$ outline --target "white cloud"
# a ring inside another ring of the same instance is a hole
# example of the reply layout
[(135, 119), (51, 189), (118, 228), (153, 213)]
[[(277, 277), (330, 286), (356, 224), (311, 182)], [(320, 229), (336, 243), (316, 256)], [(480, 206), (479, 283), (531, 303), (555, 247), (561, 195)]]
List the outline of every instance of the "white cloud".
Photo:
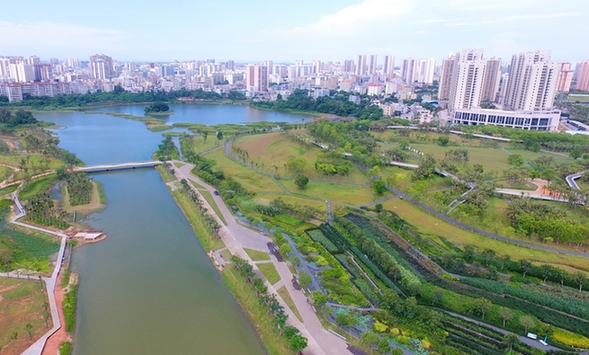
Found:
[(448, 20), (444, 19), (431, 19), (429, 20), (424, 20), (413, 22), (415, 24), (426, 24), (441, 23), (448, 22)]
[(576, 13), (553, 13), (551, 14), (545, 14), (523, 15), (516, 15), (498, 19), (500, 21), (505, 21), (526, 20), (549, 19), (579, 16), (582, 14)]
[(287, 37), (295, 35), (324, 35), (337, 36), (353, 34), (370, 31), (385, 24), (396, 16), (408, 11), (410, 3), (406, 0), (364, 0), (363, 2), (348, 6), (332, 14), (323, 17), (317, 21), (304, 26), (287, 29), (283, 28), (268, 30), (264, 30), (262, 34), (274, 37)]
[(94, 51), (98, 51), (115, 48), (120, 48), (128, 36), (123, 32), (105, 29), (99, 29), (76, 25), (63, 23), (46, 22), (26, 22), (17, 24), (12, 22), (0, 21), (0, 47), (11, 48), (38, 48), (91, 49)]

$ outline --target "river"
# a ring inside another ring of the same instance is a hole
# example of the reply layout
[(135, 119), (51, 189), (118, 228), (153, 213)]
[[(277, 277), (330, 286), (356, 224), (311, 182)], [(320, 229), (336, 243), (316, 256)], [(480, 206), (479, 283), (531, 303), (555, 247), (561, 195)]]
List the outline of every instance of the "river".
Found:
[[(91, 215), (87, 223), (96, 229), (104, 230), (109, 237), (104, 241), (83, 246), (74, 252), (72, 268), (80, 277), (74, 346), (74, 354), (263, 354), (264, 350), (252, 327), (232, 297), (198, 241), (189, 224), (171, 196), (155, 169), (142, 169), (96, 174), (91, 176), (104, 185), (108, 206), (103, 211)], [(88, 165), (151, 160), (150, 156), (162, 139), (161, 133), (149, 132), (143, 123), (100, 114), (73, 113), (37, 113), (36, 118), (53, 122), (65, 128), (56, 131), (60, 139), (60, 146), (73, 152)], [(269, 117), (276, 121), (297, 121), (308, 117), (261, 111), (244, 106), (180, 105), (183, 110), (173, 107), (175, 112), (183, 112), (180, 119), (169, 116), (167, 121), (184, 122), (216, 123), (237, 123), (264, 120)], [(102, 109), (137, 114), (138, 106), (117, 106)]]

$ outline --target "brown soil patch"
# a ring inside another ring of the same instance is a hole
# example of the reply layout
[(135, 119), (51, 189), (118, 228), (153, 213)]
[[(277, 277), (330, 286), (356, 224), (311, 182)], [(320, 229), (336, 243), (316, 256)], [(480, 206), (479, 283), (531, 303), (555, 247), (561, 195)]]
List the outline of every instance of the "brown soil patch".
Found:
[[(52, 324), (50, 316), (45, 320), (47, 297), (45, 293), (45, 284), (39, 281), (9, 278), (0, 278), (0, 353), (8, 355), (16, 355), (20, 354), (36, 341), (41, 335), (45, 334)], [(31, 336), (30, 340), (25, 326), (28, 322), (32, 325)], [(18, 334), (16, 339), (11, 339), (11, 335), (15, 332)]]

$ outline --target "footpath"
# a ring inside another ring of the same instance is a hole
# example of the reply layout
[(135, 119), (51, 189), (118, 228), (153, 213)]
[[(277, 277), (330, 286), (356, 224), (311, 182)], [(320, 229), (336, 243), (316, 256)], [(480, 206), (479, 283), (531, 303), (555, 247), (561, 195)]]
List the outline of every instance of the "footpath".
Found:
[[(302, 352), (305, 354), (320, 355), (324, 354), (329, 355), (353, 354), (348, 348), (348, 344), (345, 340), (340, 338), (324, 329), (317, 316), (302, 290), (296, 290), (290, 280), (294, 277), (286, 263), (278, 260), (272, 253), (268, 253), (281, 278), (274, 286), (265, 281), (269, 291), (275, 295), (285, 309), (288, 316), (287, 324), (297, 327), (308, 340), (308, 347)], [(227, 227), (218, 219), (218, 223), (222, 226), (218, 234), (230, 252), (246, 260), (252, 264), (256, 273), (261, 274), (257, 266), (247, 254), (243, 248), (253, 249), (260, 251), (269, 252), (267, 243), (271, 241), (267, 236), (245, 227), (238, 223), (222, 199), (214, 194), (215, 188), (190, 173), (194, 165), (185, 162), (173, 161), (176, 174), (179, 179), (185, 179), (189, 182), (194, 182), (203, 187), (210, 192), (221, 213), (227, 222)], [(275, 290), (281, 286), (285, 286), (302, 318), (302, 323)], [(200, 199), (207, 208), (211, 216), (218, 218), (211, 207), (198, 190), (190, 184), (194, 191), (199, 194)], [(175, 163), (185, 164), (178, 168)]]

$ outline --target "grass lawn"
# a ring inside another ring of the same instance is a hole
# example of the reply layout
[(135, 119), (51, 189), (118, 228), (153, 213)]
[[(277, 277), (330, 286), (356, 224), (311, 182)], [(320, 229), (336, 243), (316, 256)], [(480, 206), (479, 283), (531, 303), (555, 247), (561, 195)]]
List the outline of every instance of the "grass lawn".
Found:
[(287, 286), (283, 286), (277, 290), (277, 292), (281, 297), (287, 305), (288, 307), (295, 315), (299, 320), (299, 321), (303, 322), (302, 316), (300, 314), (286, 287)]
[(315, 198), (348, 204), (356, 206), (370, 202), (383, 196), (375, 196), (373, 188), (368, 187), (329, 183), (317, 182), (309, 182), (305, 190), (299, 190), (293, 180), (281, 180), (281, 182), (290, 192)]
[(280, 188), (270, 177), (254, 171), (232, 160), (225, 155), (223, 150), (220, 149), (206, 155), (207, 158), (215, 161), (216, 163), (213, 168), (213, 170), (221, 170), (228, 176), (232, 177), (250, 192), (284, 192)]
[(11, 193), (17, 189), (19, 185), (17, 184), (13, 184), (15, 185), (8, 186), (2, 189), (0, 189), (0, 196), (3, 196)]
[(270, 262), (271, 263), (266, 263), (256, 264), (259, 269), (269, 282), (269, 283), (273, 285), (277, 282), (280, 281), (280, 276), (277, 271), (274, 265)]
[(583, 270), (589, 270), (589, 259), (585, 258), (559, 254), (538, 250), (534, 250), (491, 239), (462, 229), (454, 226), (431, 215), (425, 211), (405, 200), (394, 199), (388, 201), (383, 204), (384, 208), (394, 212), (418, 229), (420, 233), (429, 236), (434, 241), (441, 243), (436, 236), (441, 236), (453, 243), (459, 246), (468, 245), (474, 245), (481, 249), (487, 248), (494, 250), (501, 255), (506, 254), (510, 255), (512, 259), (517, 260), (525, 259), (545, 263), (549, 263), (566, 265)]
[(341, 182), (368, 183), (368, 178), (355, 166), (351, 166), (350, 171), (348, 176), (339, 176), (341, 175), (327, 176), (318, 172), (314, 167), (315, 162), (319, 159), (322, 151), (319, 147), (307, 146), (289, 139), (286, 135), (277, 132), (268, 134), (243, 136), (234, 141), (234, 147), (245, 149), (249, 154), (250, 159), (262, 169), (268, 172), (286, 176), (292, 176), (293, 174), (287, 171), (284, 165), (289, 159), (296, 158), (305, 158), (307, 162), (303, 174), (312, 179)]
[(584, 102), (589, 102), (589, 95), (585, 95), (579, 94), (577, 95), (570, 95), (567, 97), (567, 101), (572, 102), (577, 102), (575, 101)]
[(532, 161), (542, 156), (548, 156), (553, 158), (555, 162), (562, 162), (572, 160), (567, 156), (563, 156), (562, 153), (555, 153), (547, 151), (543, 151), (535, 152), (518, 147), (512, 147), (506, 146), (506, 149), (510, 152), (514, 154), (519, 154), (523, 156), (526, 161)]
[(0, 166), (0, 181), (3, 181), (11, 175), (14, 171), (14, 169), (4, 166)]
[(433, 156), (437, 159), (444, 159), (446, 152), (453, 149), (466, 149), (469, 153), (469, 159), (468, 166), (476, 163), (481, 164), (486, 172), (497, 171), (499, 176), (503, 176), (503, 170), (513, 167), (507, 163), (507, 161), (509, 154), (503, 150), (498, 148), (466, 147), (468, 146), (455, 147), (449, 146), (443, 147), (436, 144), (411, 144), (412, 147), (420, 151)]
[(259, 194), (254, 197), (254, 201), (259, 204), (269, 205), (271, 201), (277, 198), (280, 198), (286, 202), (291, 203), (297, 203), (297, 204), (310, 206), (323, 212), (327, 212), (327, 207), (325, 202), (298, 196), (289, 195), (285, 194)]
[(169, 173), (167, 169), (160, 165), (154, 167), (157, 169), (160, 174), (160, 177), (163, 179), (165, 183), (170, 183), (168, 182), (176, 181), (177, 179)]
[(269, 256), (268, 252), (260, 251), (252, 249), (244, 248), (244, 250), (253, 261), (270, 260), (270, 256)]
[(528, 181), (524, 181), (523, 183), (519, 184), (511, 184), (506, 180), (497, 180), (496, 182), (499, 187), (507, 188), (511, 189), (524, 190), (533, 191), (537, 190), (538, 186)]
[(220, 254), (223, 258), (224, 260), (228, 262), (230, 261), (232, 256), (231, 252), (227, 249), (225, 249), (221, 251)]
[(223, 223), (225, 225), (227, 225), (227, 222), (225, 218), (221, 212), (218, 206), (213, 197), (209, 191), (205, 189), (200, 189), (198, 190), (201, 195), (202, 195), (212, 208)]
[(55, 174), (51, 174), (31, 181), (27, 183), (19, 193), (19, 198), (22, 200), (29, 200), (38, 193), (46, 192), (48, 190), (57, 182), (57, 178)]
[(280, 336), (276, 327), (273, 323), (273, 319), (268, 315), (266, 309), (260, 302), (253, 288), (238, 272), (234, 270), (233, 265), (229, 264), (221, 274), (226, 284), (234, 296), (240, 304), (244, 312), (248, 317), (255, 328), (263, 344), (265, 345), (269, 355), (279, 355), (292, 353), (288, 347), (288, 340), (284, 337)]
[(222, 144), (222, 142), (215, 138), (214, 132), (208, 134), (206, 141), (203, 135), (194, 135), (190, 137), (190, 145), (191, 149), (195, 154), (199, 154)]
[[(42, 334), (48, 330), (51, 319), (49, 312), (45, 311), (44, 304), (47, 303), (42, 282), (19, 279), (0, 278), (0, 353), (5, 354), (20, 354), (38, 338)], [(28, 322), (32, 325), (31, 335), (33, 339), (30, 339), (25, 326)], [(18, 336), (16, 340), (11, 340), (10, 336), (13, 332), (17, 332)]]

